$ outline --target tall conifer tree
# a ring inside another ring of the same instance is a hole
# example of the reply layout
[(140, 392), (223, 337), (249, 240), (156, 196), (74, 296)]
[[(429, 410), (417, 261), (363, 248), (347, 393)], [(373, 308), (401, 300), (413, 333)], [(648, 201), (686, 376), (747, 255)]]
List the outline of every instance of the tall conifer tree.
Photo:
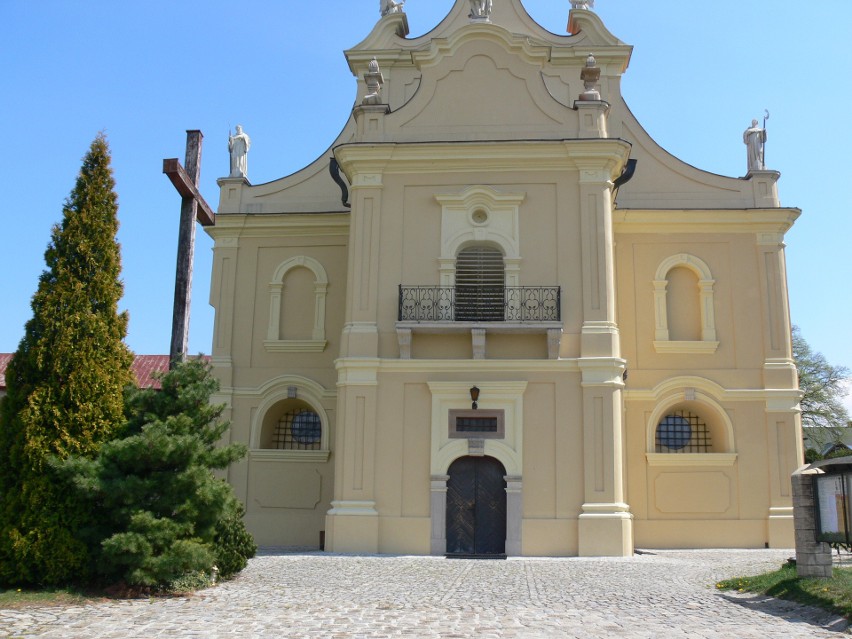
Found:
[(27, 322), (24, 336), (6, 371), (8, 393), (0, 405), (0, 583), (60, 584), (84, 579), (89, 569), (87, 551), (79, 533), (88, 527), (90, 514), (79, 500), (56, 479), (47, 462), (50, 457), (92, 456), (123, 424), (123, 391), (132, 381), (132, 355), (124, 343), (128, 321), (127, 312), (117, 312), (123, 288), (120, 278), (120, 250), (117, 241), (117, 203), (107, 142), (102, 134), (93, 141), (83, 163), (74, 188), (64, 205), (62, 223), (55, 226), (45, 256), (46, 266), (31, 304), (34, 316)]

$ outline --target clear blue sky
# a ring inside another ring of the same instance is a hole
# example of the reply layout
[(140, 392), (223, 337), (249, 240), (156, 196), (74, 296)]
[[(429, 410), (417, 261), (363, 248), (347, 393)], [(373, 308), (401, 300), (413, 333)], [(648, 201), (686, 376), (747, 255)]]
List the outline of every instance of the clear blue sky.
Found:
[[(139, 354), (168, 352), (180, 197), (161, 171), (163, 157), (184, 157), (185, 129), (199, 128), (205, 133), (201, 190), (212, 207), (219, 203), (215, 179), (228, 173), (227, 130), (240, 122), (252, 139), (248, 176), (255, 185), (292, 173), (323, 153), (344, 125), (355, 97), (355, 84), (341, 52), (365, 38), (378, 18), (379, 0), (271, 1), (151, 0), (141, 3), (106, 0), (0, 0), (0, 21), (5, 25), (0, 54), (5, 77), (0, 112), (6, 132), (0, 170), (6, 184), (0, 197), (0, 245), (5, 263), (0, 316), (0, 352), (14, 351), (23, 333), (52, 224), (60, 220), (62, 203), (72, 188), (81, 158), (99, 130), (108, 134), (119, 195), (125, 307), (130, 311), (129, 346)], [(812, 346), (837, 364), (852, 365), (850, 281), (852, 277), (852, 213), (843, 189), (848, 185), (852, 137), (845, 113), (852, 102), (852, 53), (849, 36), (852, 12), (851, 0), (804, 3), (791, 0), (684, 1), (598, 0), (596, 10), (612, 33), (636, 48), (622, 88), (629, 105), (651, 135), (667, 150), (704, 170), (737, 177), (746, 173), (742, 131), (769, 108), (767, 165), (782, 172), (779, 188), (783, 205), (803, 208), (803, 216), (786, 238), (792, 317)], [(210, 352), (213, 312), (208, 303), (212, 241), (199, 229), (195, 268), (190, 351)], [(448, 12), (454, 0), (408, 0), (406, 9), (413, 37), (431, 30)], [(566, 33), (569, 0), (524, 0), (529, 13), (551, 32)]]

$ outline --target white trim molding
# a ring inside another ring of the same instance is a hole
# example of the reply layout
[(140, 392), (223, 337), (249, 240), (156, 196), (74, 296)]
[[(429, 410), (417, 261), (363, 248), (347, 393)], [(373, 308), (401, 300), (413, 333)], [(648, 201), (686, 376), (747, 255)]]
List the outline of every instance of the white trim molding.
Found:
[(324, 463), (329, 460), (330, 450), (298, 450), (276, 449), (253, 449), (248, 452), (249, 462), (287, 462), (310, 463)]
[(738, 457), (737, 453), (646, 453), (648, 467), (732, 467), (735, 463)]
[(503, 254), (505, 269), (505, 287), (519, 286), (520, 261), (519, 208), (526, 196), (524, 192), (503, 193), (487, 186), (471, 186), (458, 193), (439, 194), (434, 197), (442, 207), (441, 236), (441, 254), (439, 258), (440, 286), (455, 286), (456, 259), (460, 250), (467, 246), (475, 244), (489, 244), (499, 247)]
[[(494, 457), (502, 463), (508, 475), (523, 476), (523, 395), (527, 386), (527, 381), (482, 382), (476, 384), (480, 389), (480, 407), (504, 411), (505, 435), (503, 439), (484, 440), (483, 455)], [(469, 454), (470, 450), (467, 439), (450, 439), (448, 426), (449, 409), (470, 409), (471, 402), (469, 390), (471, 382), (460, 381), (456, 382), (428, 382), (432, 398), (431, 475), (445, 475), (452, 462)]]

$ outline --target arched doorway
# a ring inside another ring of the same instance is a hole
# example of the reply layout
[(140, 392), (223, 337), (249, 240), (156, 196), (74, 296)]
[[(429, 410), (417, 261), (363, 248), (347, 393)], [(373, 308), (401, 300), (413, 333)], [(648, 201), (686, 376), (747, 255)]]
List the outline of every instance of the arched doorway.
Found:
[(497, 459), (490, 457), (467, 457), (458, 458), (448, 469), (446, 512), (446, 554), (456, 556), (505, 556), (506, 546), (506, 493), (505, 468)]

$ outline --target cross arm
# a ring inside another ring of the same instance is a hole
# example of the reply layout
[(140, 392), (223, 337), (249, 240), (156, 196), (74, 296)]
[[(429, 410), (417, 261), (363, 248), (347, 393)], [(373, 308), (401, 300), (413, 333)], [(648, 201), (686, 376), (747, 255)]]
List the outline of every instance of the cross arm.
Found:
[(202, 196), (186, 171), (177, 158), (163, 160), (163, 173), (167, 175), (179, 193), (184, 198), (194, 198), (198, 205), (198, 210), (197, 217), (202, 226), (211, 226), (215, 225), (215, 214)]

